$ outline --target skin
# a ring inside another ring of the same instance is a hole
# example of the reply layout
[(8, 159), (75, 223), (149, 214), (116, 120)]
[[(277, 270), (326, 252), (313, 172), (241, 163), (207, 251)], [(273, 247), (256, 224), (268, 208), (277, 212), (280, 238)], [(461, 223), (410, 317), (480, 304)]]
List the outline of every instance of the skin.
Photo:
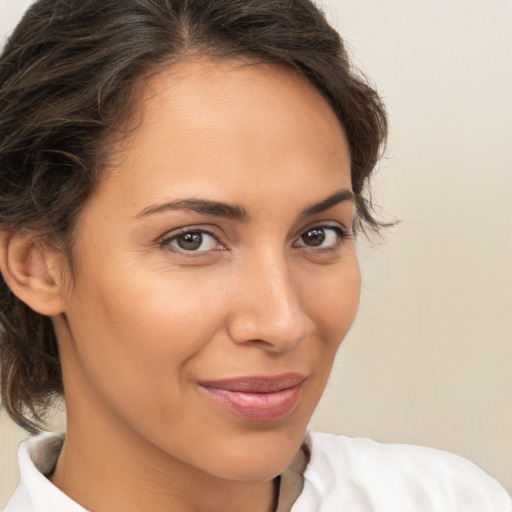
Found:
[[(52, 314), (60, 346), (68, 416), (67, 438), (51, 481), (84, 507), (96, 511), (271, 511), (273, 497), (272, 479), (289, 465), (300, 446), (307, 424), (325, 387), (337, 349), (353, 322), (359, 300), (360, 276), (351, 231), (355, 207), (351, 198), (350, 157), (344, 130), (323, 96), (304, 78), (288, 68), (267, 64), (243, 66), (238, 62), (196, 61), (179, 63), (148, 80), (142, 92), (135, 134), (113, 162), (84, 208), (76, 228), (72, 272), (63, 261), (49, 265), (59, 296), (59, 309)], [(272, 376), (295, 371), (306, 376), (299, 405), (283, 418), (266, 423), (239, 418), (200, 391), (198, 382), (251, 375)], [(162, 205), (190, 198), (236, 205), (243, 218)], [(178, 234), (183, 227), (196, 233), (206, 229), (200, 250), (180, 250)], [(305, 233), (314, 226), (325, 226), (326, 242), (313, 247)], [(320, 212), (310, 209), (342, 190), (341, 200)]]

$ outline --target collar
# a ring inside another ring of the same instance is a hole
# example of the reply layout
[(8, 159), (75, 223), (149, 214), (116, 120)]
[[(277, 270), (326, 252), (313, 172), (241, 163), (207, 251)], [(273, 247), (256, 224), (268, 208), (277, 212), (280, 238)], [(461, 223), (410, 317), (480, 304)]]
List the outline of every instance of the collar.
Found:
[(64, 441), (64, 432), (45, 433), (32, 437), (21, 443), (18, 453), (20, 476), (20, 484), (3, 512), (86, 512), (86, 510), (71, 499), (50, 482), (46, 475), (50, 475), (54, 469)]

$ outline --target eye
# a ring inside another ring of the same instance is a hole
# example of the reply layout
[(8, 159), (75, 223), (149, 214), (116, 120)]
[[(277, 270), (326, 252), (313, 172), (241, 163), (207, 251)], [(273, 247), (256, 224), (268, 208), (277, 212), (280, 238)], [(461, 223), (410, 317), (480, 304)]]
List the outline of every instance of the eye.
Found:
[(162, 240), (161, 245), (176, 249), (179, 251), (192, 252), (205, 252), (223, 249), (223, 247), (214, 235), (204, 230), (182, 230), (179, 232), (167, 237)]
[(330, 226), (322, 225), (312, 227), (300, 235), (298, 239), (294, 244), (295, 247), (310, 247), (314, 248), (316, 247), (324, 249), (336, 248), (342, 240), (348, 237), (348, 235), (346, 231), (340, 227), (336, 226)]

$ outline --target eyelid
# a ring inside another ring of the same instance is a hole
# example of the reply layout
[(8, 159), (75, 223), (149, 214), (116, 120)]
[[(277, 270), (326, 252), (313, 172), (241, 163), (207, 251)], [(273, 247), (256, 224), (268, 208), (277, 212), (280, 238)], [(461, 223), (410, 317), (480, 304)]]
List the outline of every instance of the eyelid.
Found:
[(324, 228), (337, 229), (341, 231), (345, 237), (352, 236), (353, 232), (352, 224), (349, 228), (343, 223), (339, 221), (329, 220), (324, 221), (320, 220), (311, 223), (300, 229), (295, 236), (295, 238), (299, 237), (303, 234), (312, 229), (317, 228)]

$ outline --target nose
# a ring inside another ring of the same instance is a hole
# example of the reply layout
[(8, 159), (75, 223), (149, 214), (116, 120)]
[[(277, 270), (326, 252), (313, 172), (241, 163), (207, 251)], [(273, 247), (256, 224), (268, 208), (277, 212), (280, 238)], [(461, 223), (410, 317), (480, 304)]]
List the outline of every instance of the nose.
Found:
[(293, 280), (285, 258), (267, 255), (259, 258), (253, 257), (251, 261), (247, 261), (236, 275), (236, 290), (234, 304), (228, 323), (228, 331), (232, 340), (241, 344), (258, 344), (270, 352), (285, 352), (293, 349), (312, 333), (314, 325), (304, 305), (300, 288), (300, 278), (296, 276)]

